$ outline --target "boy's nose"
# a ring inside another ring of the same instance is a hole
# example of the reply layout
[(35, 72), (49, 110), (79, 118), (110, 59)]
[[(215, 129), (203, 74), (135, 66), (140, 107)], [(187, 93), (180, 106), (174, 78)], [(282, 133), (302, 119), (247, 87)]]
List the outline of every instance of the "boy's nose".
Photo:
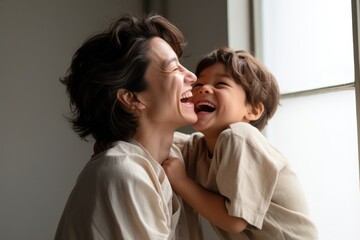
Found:
[(207, 85), (203, 85), (199, 90), (199, 93), (202, 94), (209, 94), (211, 92), (211, 88)]

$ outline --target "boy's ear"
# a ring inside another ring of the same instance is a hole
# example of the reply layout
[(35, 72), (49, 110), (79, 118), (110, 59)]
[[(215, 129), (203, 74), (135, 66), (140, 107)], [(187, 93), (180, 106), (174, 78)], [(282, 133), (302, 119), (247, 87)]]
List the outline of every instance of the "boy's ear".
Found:
[(124, 89), (119, 89), (117, 92), (117, 98), (122, 105), (127, 109), (130, 111), (132, 111), (138, 109), (145, 109), (145, 105), (144, 105), (139, 101), (134, 93), (128, 90)]
[(264, 111), (264, 105), (261, 103), (257, 104), (259, 105), (253, 106), (249, 105), (248, 113), (246, 114), (245, 118), (249, 121), (254, 121), (259, 119)]

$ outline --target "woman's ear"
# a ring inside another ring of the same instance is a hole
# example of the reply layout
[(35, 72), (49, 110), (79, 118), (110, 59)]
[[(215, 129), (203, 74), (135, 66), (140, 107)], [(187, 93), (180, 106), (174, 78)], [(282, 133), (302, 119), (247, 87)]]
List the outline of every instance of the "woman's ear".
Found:
[(248, 121), (254, 121), (259, 119), (264, 111), (264, 105), (261, 103), (257, 104), (259, 105), (254, 106), (248, 105), (248, 111), (245, 117)]
[(122, 105), (127, 109), (130, 111), (137, 110), (145, 109), (145, 105), (144, 105), (138, 100), (136, 95), (132, 92), (128, 90), (124, 89), (119, 89), (117, 92), (117, 98)]

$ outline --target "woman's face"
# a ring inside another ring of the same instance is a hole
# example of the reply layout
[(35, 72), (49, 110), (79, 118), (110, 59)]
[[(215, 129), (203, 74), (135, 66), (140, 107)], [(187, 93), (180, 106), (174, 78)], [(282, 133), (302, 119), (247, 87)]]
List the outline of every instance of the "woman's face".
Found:
[(147, 113), (147, 118), (155, 124), (160, 124), (164, 127), (167, 126), (174, 129), (193, 123), (197, 121), (197, 117), (194, 111), (194, 105), (189, 101), (189, 97), (191, 97), (192, 83), (196, 82), (196, 76), (180, 64), (177, 55), (166, 41), (158, 37), (155, 37), (150, 40), (148, 55), (150, 62), (147, 70), (145, 74), (145, 78), (148, 83), (148, 89), (138, 94), (138, 100), (142, 102), (146, 107)]

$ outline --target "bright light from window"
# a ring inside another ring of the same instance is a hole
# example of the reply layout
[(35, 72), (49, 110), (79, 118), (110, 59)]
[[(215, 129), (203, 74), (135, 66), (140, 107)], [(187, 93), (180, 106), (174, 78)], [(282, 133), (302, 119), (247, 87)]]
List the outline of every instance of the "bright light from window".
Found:
[(297, 173), (304, 187), (313, 217), (319, 230), (320, 240), (335, 239), (354, 239), (354, 236), (360, 236), (360, 205), (359, 182), (355, 107), (355, 97), (352, 91), (341, 92), (301, 98), (281, 100), (282, 105), (269, 124), (266, 130), (266, 134), (270, 141), (287, 157)]
[(323, 94), (315, 96), (282, 100), (278, 111), (270, 122), (266, 130), (267, 137), (288, 159), (303, 184), (311, 210), (311, 212), (319, 231), (320, 240), (335, 239), (352, 239), (356, 236), (360, 237), (360, 204), (359, 181), (359, 168), (358, 164), (355, 104), (354, 90), (335, 93)]
[(263, 1), (263, 60), (277, 78), (280, 84), (283, 93), (340, 84), (354, 82), (351, 7), (351, 0), (345, 0), (272, 0), (270, 1)]
[[(360, 203), (359, 180), (359, 165), (356, 110), (355, 95), (355, 90), (340, 91), (303, 96), (290, 95), (282, 100), (278, 111), (270, 122), (265, 132), (270, 141), (277, 148), (288, 158), (303, 184), (314, 220), (318, 227), (320, 240), (337, 239), (360, 239)], [(354, 61), (351, 12), (351, 0), (262, 0), (262, 7), (262, 59), (265, 64), (278, 80), (282, 93), (288, 93), (354, 82)]]

